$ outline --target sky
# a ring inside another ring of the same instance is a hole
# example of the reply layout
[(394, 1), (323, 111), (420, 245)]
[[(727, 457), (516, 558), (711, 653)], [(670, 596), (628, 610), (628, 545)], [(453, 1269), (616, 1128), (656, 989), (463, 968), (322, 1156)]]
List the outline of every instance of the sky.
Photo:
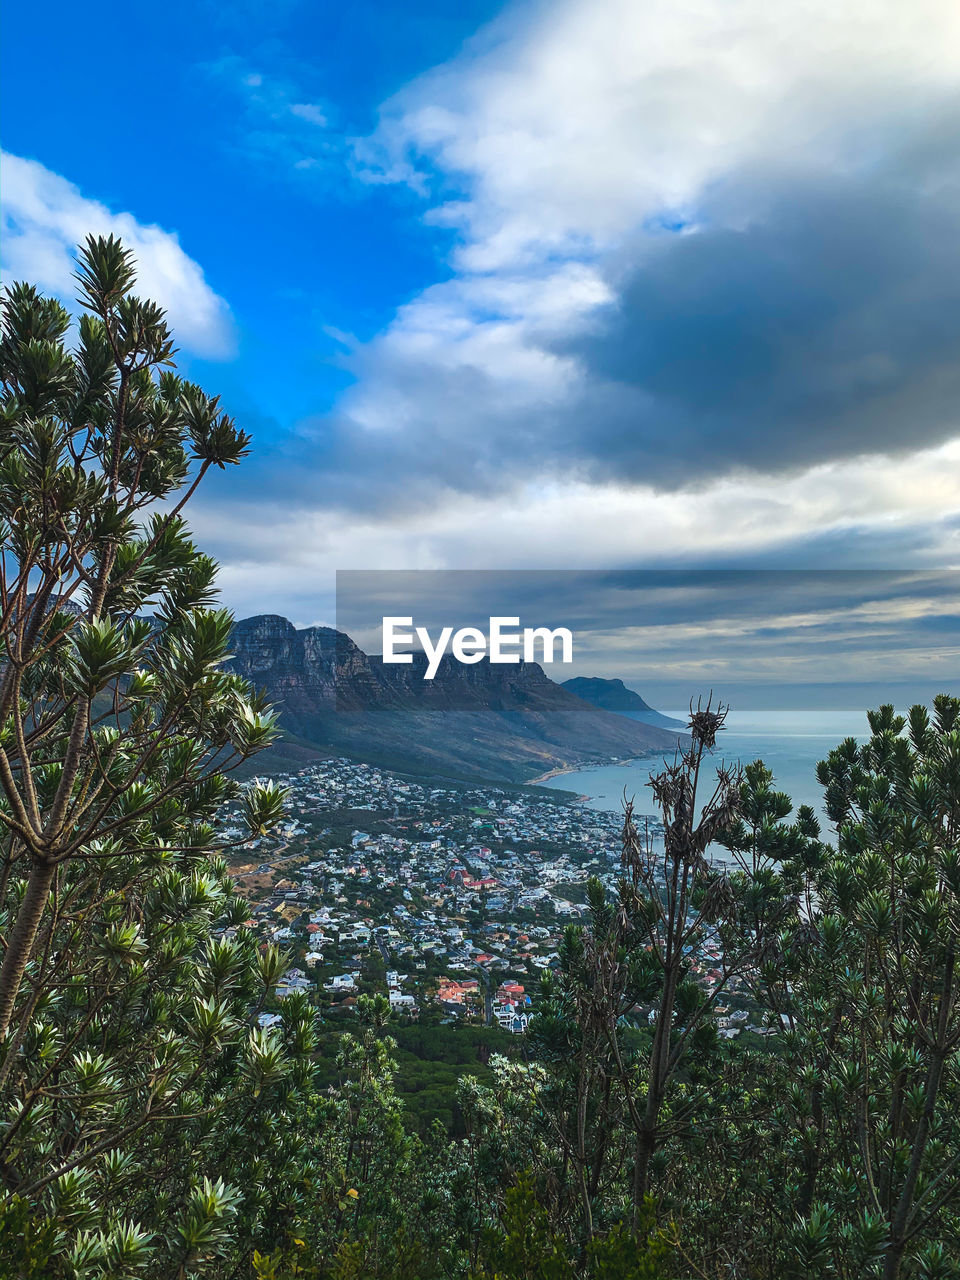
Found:
[(557, 682), (576, 676), (620, 678), (656, 706), (677, 708), (710, 694), (738, 709), (864, 710), (888, 701), (903, 709), (917, 702), (929, 703), (938, 692), (960, 695), (960, 574), (957, 570), (803, 569), (686, 569), (641, 570), (440, 570), (342, 571), (337, 574), (337, 625), (369, 653), (382, 652), (383, 618), (409, 618), (393, 628), (400, 637), (425, 628), (430, 646), (415, 638), (395, 651), (438, 647), (444, 630), (470, 627), (489, 637), (493, 618), (513, 619), (499, 626), (508, 635), (526, 626), (569, 629), (573, 659), (565, 663), (558, 640), (546, 673)]
[(187, 373), (217, 393), (255, 440), (250, 462), (206, 487), (190, 516), (199, 542), (221, 561), (223, 598), (240, 615), (277, 611), (301, 626), (334, 619), (334, 572), (352, 569), (950, 569), (960, 564), (960, 234), (960, 9), (950, 0), (566, 0), (357, 0), (352, 4), (194, 0), (155, 8), (54, 2), (6, 7), (0, 56), (2, 272), (69, 297), (72, 247), (88, 231), (117, 231), (138, 253), (141, 289), (167, 306)]

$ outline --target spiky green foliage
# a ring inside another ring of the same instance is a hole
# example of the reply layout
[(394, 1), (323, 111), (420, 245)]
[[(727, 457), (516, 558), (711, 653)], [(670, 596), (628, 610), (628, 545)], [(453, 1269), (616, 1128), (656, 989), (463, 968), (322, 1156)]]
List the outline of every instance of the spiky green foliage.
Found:
[[(566, 929), (556, 973), (545, 975), (525, 1062), (498, 1065), (499, 1089), (466, 1086), (461, 1100), (473, 1143), (470, 1165), (480, 1196), (496, 1200), (498, 1180), (526, 1169), (536, 1177), (551, 1229), (570, 1249), (610, 1241), (636, 1208), (637, 1170), (641, 1170), (670, 1236), (677, 1276), (893, 1279), (960, 1276), (960, 985), (955, 957), (960, 935), (960, 700), (938, 698), (932, 715), (920, 706), (901, 718), (889, 706), (869, 714), (870, 739), (843, 742), (818, 769), (835, 829), (830, 843), (807, 808), (796, 812), (761, 761), (717, 781), (725, 819), (711, 833), (727, 847), (722, 866), (707, 859), (696, 829), (712, 815), (696, 802), (697, 745), (654, 785), (666, 807), (663, 844), (641, 841), (628, 810), (623, 879), (614, 897), (592, 884), (585, 923)], [(733, 987), (768, 1040), (718, 1041), (713, 1008)], [(723, 945), (709, 989), (692, 972), (696, 949), (709, 932)]]
[[(181, 514), (207, 471), (240, 462), (249, 442), (214, 400), (173, 372), (173, 344), (160, 308), (133, 295), (134, 262), (114, 239), (97, 239), (81, 253), (77, 278), (86, 311), (72, 337), (65, 308), (22, 284), (5, 294), (0, 344), (0, 1270), (2, 1280), (235, 1280), (622, 1280), (661, 1277), (719, 1280), (957, 1280), (960, 1262), (960, 701), (944, 697), (901, 718), (888, 706), (870, 714), (868, 742), (844, 741), (819, 768), (833, 833), (779, 791), (762, 761), (709, 775), (724, 711), (692, 710), (690, 746), (652, 781), (666, 836), (658, 844), (626, 810), (622, 873), (614, 893), (591, 881), (584, 919), (565, 931), (521, 1053), (492, 1059), (493, 1088), (465, 1077), (457, 1100), (465, 1138), (411, 1136), (395, 1086), (387, 1001), (362, 997), (352, 1031), (338, 1036), (336, 1083), (319, 1093), (313, 1061), (324, 1028), (305, 994), (288, 995), (271, 1030), (259, 1025), (288, 957), (253, 942), (216, 833), (220, 806), (240, 796), (231, 771), (273, 739), (273, 714), (226, 666), (232, 619), (216, 606), (214, 562), (194, 547)], [(251, 837), (265, 834), (284, 812), (283, 788), (255, 781), (239, 805)], [(735, 989), (760, 1035), (729, 1043), (718, 1037), (718, 1003)], [(709, 982), (696, 957), (714, 943)]]
[[(238, 463), (249, 440), (205, 393), (172, 372), (173, 343), (160, 308), (135, 296), (133, 258), (113, 238), (89, 240), (79, 257), (78, 280), (86, 309), (72, 343), (66, 309), (22, 283), (5, 293), (0, 338), (0, 804), (0, 923), (4, 944), (0, 976), (0, 1241), (22, 1236), (20, 1270), (46, 1276), (192, 1275), (253, 1237), (290, 1191), (283, 1172), (291, 1143), (278, 1119), (302, 1083), (313, 1019), (310, 1008), (285, 1007), (282, 1035), (260, 1033), (255, 1020), (278, 973), (243, 934), (213, 939), (248, 914), (234, 892), (212, 825), (223, 801), (238, 793), (231, 769), (272, 741), (273, 713), (244, 681), (225, 670), (232, 618), (215, 606), (214, 563), (193, 546), (181, 513), (208, 469)], [(261, 832), (280, 816), (283, 793), (267, 783), (246, 791), (250, 831)]]
[[(801, 914), (785, 940), (794, 1026), (786, 1045), (790, 1066), (803, 1086), (784, 1110), (793, 1123), (783, 1135), (798, 1164), (794, 1182), (803, 1219), (797, 1230), (798, 1248), (822, 1250), (838, 1276), (876, 1273), (889, 1280), (901, 1274), (952, 1274), (947, 1260), (960, 1258), (960, 973), (957, 966), (960, 926), (960, 700), (940, 696), (931, 715), (918, 705), (904, 718), (887, 705), (869, 715), (871, 736), (865, 744), (843, 742), (818, 769), (838, 839), (815, 873), (813, 910)], [(933, 1244), (948, 1246), (939, 1262)]]

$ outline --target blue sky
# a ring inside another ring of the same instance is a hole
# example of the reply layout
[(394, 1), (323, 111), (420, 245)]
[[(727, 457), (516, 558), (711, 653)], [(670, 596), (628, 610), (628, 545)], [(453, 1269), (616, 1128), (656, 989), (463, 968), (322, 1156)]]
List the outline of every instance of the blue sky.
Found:
[(69, 246), (87, 230), (118, 230), (139, 253), (142, 287), (168, 306), (189, 372), (217, 391), (255, 438), (256, 458), (238, 474), (216, 479), (193, 509), (197, 537), (221, 559), (224, 597), (239, 613), (282, 612), (299, 624), (332, 620), (335, 569), (734, 567), (950, 568), (960, 560), (960, 235), (960, 11), (951, 0), (852, 0), (841, 6), (814, 0), (531, 0), (326, 4), (136, 6), (12, 6), (5, 15), (2, 51), (2, 272), (69, 294)]
[[(328, 406), (349, 376), (334, 363), (339, 350), (330, 327), (366, 340), (388, 323), (397, 305), (445, 273), (446, 238), (423, 226), (421, 200), (401, 186), (374, 189), (348, 173), (345, 138), (371, 133), (381, 104), (417, 74), (455, 54), (462, 42), (499, 6), (484, 2), (396, 4), (296, 5), (280, 4), (171, 4), (163, 10), (98, 2), (85, 7), (82, 21), (74, 5), (14, 6), (4, 17), (2, 111), (4, 149), (39, 161), (112, 209), (131, 211), (140, 221), (174, 229), (217, 293), (228, 300), (237, 323), (240, 359), (225, 366), (195, 365), (197, 374), (222, 388), (233, 402), (275, 418), (282, 429)], [(323, 126), (289, 108), (315, 106)], [(49, 92), (37, 93), (37, 67)]]

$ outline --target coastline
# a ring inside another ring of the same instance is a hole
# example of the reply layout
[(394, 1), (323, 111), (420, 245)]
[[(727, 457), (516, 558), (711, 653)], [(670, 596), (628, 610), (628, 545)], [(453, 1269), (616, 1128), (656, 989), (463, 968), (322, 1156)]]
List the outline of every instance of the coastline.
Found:
[(576, 773), (591, 769), (607, 768), (611, 766), (632, 765), (642, 760), (651, 759), (656, 753), (651, 754), (625, 758), (612, 758), (608, 760), (575, 763), (557, 767), (534, 778), (526, 780), (522, 785), (529, 786), (538, 785), (547, 780), (570, 773)]
[(526, 780), (522, 785), (529, 786), (533, 786), (538, 785), (557, 776), (561, 776), (568, 773), (579, 772), (582, 766), (575, 765), (567, 765), (555, 768), (531, 779)]

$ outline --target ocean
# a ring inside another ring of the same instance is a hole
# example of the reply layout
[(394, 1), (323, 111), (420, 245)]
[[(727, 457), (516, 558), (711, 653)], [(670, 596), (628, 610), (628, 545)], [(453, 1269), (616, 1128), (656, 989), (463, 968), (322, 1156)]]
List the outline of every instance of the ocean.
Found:
[[(824, 822), (822, 789), (816, 781), (816, 764), (846, 737), (854, 736), (863, 741), (870, 735), (864, 713), (851, 711), (794, 710), (731, 712), (717, 745), (716, 760), (746, 764), (761, 758), (774, 773), (776, 787), (790, 795), (796, 805), (810, 804)], [(584, 795), (586, 806), (601, 810), (621, 811), (624, 791), (635, 799), (637, 813), (654, 812), (652, 794), (645, 784), (660, 762), (650, 758), (621, 764), (594, 767), (558, 775), (540, 785)], [(686, 719), (685, 712), (669, 711), (678, 719)]]

